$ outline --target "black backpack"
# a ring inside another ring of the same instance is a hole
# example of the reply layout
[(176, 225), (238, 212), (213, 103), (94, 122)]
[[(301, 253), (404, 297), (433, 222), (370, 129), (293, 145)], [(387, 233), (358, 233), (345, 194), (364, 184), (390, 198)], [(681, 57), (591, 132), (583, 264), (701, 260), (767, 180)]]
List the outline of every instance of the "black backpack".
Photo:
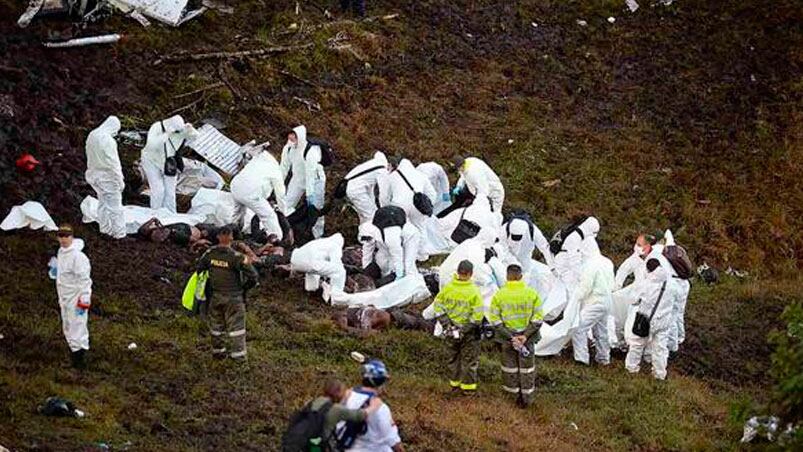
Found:
[(321, 450), (328, 450), (327, 442), (329, 434), (323, 431), (326, 416), (333, 405), (332, 401), (327, 401), (319, 410), (315, 411), (311, 410), (312, 402), (308, 403), (302, 410), (293, 414), (290, 420), (288, 429), (282, 437), (281, 450), (284, 452), (306, 452), (311, 449), (311, 446), (316, 446)]
[(528, 212), (521, 210), (514, 210), (508, 217), (506, 227), (507, 236), (510, 237), (511, 235), (510, 230), (510, 226), (511, 222), (515, 219), (520, 219), (525, 221), (528, 225), (530, 236), (530, 241), (534, 240), (534, 223), (531, 218)]
[(326, 141), (322, 139), (314, 138), (308, 138), (306, 146), (304, 152), (304, 159), (306, 159), (308, 152), (312, 146), (318, 146), (321, 150), (321, 157), (320, 164), (325, 167), (327, 167), (333, 164), (335, 160), (335, 155), (333, 150), (330, 144)]
[(404, 210), (398, 206), (388, 205), (389, 206), (380, 207), (375, 213), (372, 223), (381, 231), (389, 227), (393, 227), (397, 226), (402, 227), (406, 224), (406, 214)]
[(589, 217), (580, 217), (574, 221), (574, 222), (558, 231), (551, 239), (549, 243), (550, 252), (555, 255), (562, 251), (565, 240), (575, 231), (580, 235), (581, 239), (585, 239), (584, 234), (578, 227)]

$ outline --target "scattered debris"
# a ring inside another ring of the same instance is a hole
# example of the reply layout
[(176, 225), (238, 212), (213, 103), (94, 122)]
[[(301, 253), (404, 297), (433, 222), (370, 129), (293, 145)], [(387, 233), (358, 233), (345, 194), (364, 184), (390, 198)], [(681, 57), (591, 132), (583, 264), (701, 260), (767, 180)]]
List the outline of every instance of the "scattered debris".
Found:
[(580, 19), (579, 18), (576, 22), (579, 26), (584, 27), (588, 26), (587, 25), (587, 21)]
[(186, 144), (194, 150), (206, 160), (209, 164), (231, 176), (235, 175), (239, 170), (239, 165), (243, 157), (242, 147), (238, 144), (224, 135), (211, 124), (204, 124), (198, 131), (198, 136)]
[(255, 57), (306, 49), (313, 47), (313, 43), (290, 46), (278, 46), (259, 49), (246, 51), (226, 52), (215, 52), (195, 54), (187, 54), (169, 55), (155, 61), (154, 65), (158, 65), (164, 62), (174, 62), (197, 61), (212, 59), (231, 59), (247, 57)]
[(743, 436), (740, 441), (742, 443), (752, 442), (756, 437), (765, 438), (772, 443), (777, 439), (780, 445), (794, 436), (796, 429), (792, 423), (788, 423), (783, 431), (779, 431), (780, 425), (780, 419), (775, 416), (756, 416), (751, 418), (745, 423), (743, 431)]
[(701, 264), (703, 265), (698, 266), (697, 271), (698, 276), (700, 277), (702, 281), (709, 285), (719, 283), (719, 272), (715, 268), (711, 267), (706, 263)]
[[(5, 338), (3, 334), (0, 334), (0, 340), (3, 340)], [(1, 449), (0, 449), (0, 452), (3, 450)]]
[(616, 20), (615, 17), (611, 16), (607, 18), (607, 20), (610, 24), (614, 24)]
[(32, 172), (41, 162), (37, 160), (34, 156), (29, 153), (24, 153), (16, 160), (15, 164), (18, 169), (24, 172)]
[(234, 8), (223, 3), (219, 2), (215, 0), (203, 0), (202, 5), (210, 10), (214, 10), (220, 13), (225, 14), (234, 14)]
[(534, 28), (538, 28), (539, 25), (535, 22), (531, 22), (531, 26)]
[(44, 404), (39, 406), (37, 410), (40, 414), (47, 416), (64, 417), (70, 417), (83, 418), (86, 414), (82, 411), (77, 409), (73, 403), (64, 399), (57, 397), (50, 397), (46, 399)]
[(632, 14), (633, 13), (639, 9), (639, 4), (635, 1), (637, 0), (626, 0), (626, 4)]
[(312, 101), (307, 100), (294, 96), (293, 98), (294, 100), (299, 102), (305, 104), (310, 112), (317, 111), (321, 111), (321, 107), (319, 103)]
[(558, 185), (561, 183), (561, 179), (554, 179), (552, 180), (546, 181), (542, 183), (542, 186), (546, 188), (550, 188)]
[(711, 203), (711, 201), (706, 199), (698, 199), (697, 202), (698, 204), (705, 205), (710, 205)]
[(129, 350), (133, 350), (137, 349), (137, 344), (133, 342), (129, 344), (127, 348)]
[(579, 428), (576, 423), (572, 422), (569, 423), (570, 427), (572, 427), (575, 431), (579, 431)]
[(196, 17), (205, 12), (209, 8), (205, 5), (200, 8), (191, 11), (187, 11), (187, 6), (188, 0), (106, 0), (109, 4), (126, 15), (139, 14), (175, 27), (176, 27)]
[(57, 226), (40, 202), (29, 201), (24, 204), (12, 207), (11, 211), (0, 224), (0, 229), (5, 231), (24, 228), (27, 227), (34, 230), (44, 228), (45, 231), (57, 231)]
[(118, 133), (118, 137), (120, 137), (123, 143), (131, 145), (145, 145), (145, 138), (147, 134), (147, 131), (123, 131)]
[(514, 142), (514, 140), (512, 139), (508, 139), (507, 142), (509, 144), (513, 144)]
[(58, 14), (83, 23), (92, 22), (115, 12), (119, 12), (137, 21), (144, 27), (149, 27), (150, 23), (146, 16), (172, 26), (176, 27), (202, 14), (209, 9), (213, 9), (223, 13), (232, 13), (234, 9), (211, 0), (204, 0), (202, 7), (194, 10), (187, 10), (188, 0), (38, 0), (31, 0), (26, 10), (17, 21), (18, 25), (23, 28), (27, 27), (33, 19), (41, 15), (51, 15)]
[(73, 39), (62, 42), (47, 42), (43, 45), (48, 48), (61, 48), (78, 47), (99, 44), (109, 44), (118, 42), (122, 39), (122, 35), (118, 34), (108, 34), (99, 36), (80, 38)]
[(740, 279), (743, 279), (749, 276), (749, 273), (746, 271), (741, 271), (733, 268), (729, 266), (725, 271), (726, 274)]
[(366, 359), (365, 355), (361, 353), (356, 351), (352, 351), (349, 356), (350, 356), (350, 358), (356, 362), (361, 364), (365, 362), (367, 360)]

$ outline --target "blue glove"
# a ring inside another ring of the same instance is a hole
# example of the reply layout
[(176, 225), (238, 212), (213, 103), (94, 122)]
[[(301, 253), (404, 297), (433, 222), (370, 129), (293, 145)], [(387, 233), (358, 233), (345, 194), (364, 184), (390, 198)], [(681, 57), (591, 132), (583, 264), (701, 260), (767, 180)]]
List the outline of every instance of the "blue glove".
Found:
[(452, 189), (451, 194), (453, 196), (457, 196), (460, 192), (462, 189), (462, 187), (457, 187), (457, 186)]
[(449, 193), (443, 193), (441, 197), (442, 201), (447, 202), (451, 200), (450, 195)]

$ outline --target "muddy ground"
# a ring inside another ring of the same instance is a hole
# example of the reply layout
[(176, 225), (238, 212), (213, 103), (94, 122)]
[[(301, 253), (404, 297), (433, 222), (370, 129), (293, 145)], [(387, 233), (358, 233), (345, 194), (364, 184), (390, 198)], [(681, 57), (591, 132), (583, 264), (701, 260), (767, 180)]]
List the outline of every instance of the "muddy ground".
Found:
[[(280, 151), (283, 130), (299, 122), (335, 143), (341, 157), (329, 179), (333, 181), (377, 147), (419, 160), (445, 160), (461, 152), (482, 155), (497, 169), (508, 187), (509, 204), (530, 209), (546, 234), (577, 212), (593, 212), (603, 219), (602, 248), (618, 262), (627, 255), (635, 232), (672, 227), (697, 261), (749, 270), (753, 277), (708, 289), (696, 284), (688, 312), (688, 340), (670, 368), (681, 375), (730, 394), (759, 394), (771, 383), (766, 377), (771, 349), (764, 339), (785, 304), (801, 292), (795, 277), (803, 253), (801, 163), (801, 10), (795, 2), (724, 2), (680, 1), (671, 8), (652, 7), (646, 3), (632, 16), (616, 1), (370, 1), (371, 14), (399, 13), (399, 18), (365, 23), (328, 23), (317, 7), (303, 6), (301, 17), (279, 2), (243, 1), (232, 16), (211, 12), (177, 30), (158, 26), (146, 30), (120, 16), (88, 27), (86, 35), (123, 31), (127, 38), (118, 45), (61, 51), (45, 50), (39, 43), (53, 32), (71, 32), (64, 21), (37, 22), (25, 31), (15, 27), (20, 2), (0, 1), (0, 99), (11, 100), (0, 119), (0, 213), (31, 198), (44, 204), (56, 220), (80, 224), (79, 202), (92, 191), (83, 180), (85, 135), (111, 113), (120, 116), (126, 129), (142, 129), (177, 108), (190, 122), (213, 116), (228, 123), (225, 133), (240, 142), (271, 139), (273, 152)], [(175, 302), (195, 257), (184, 251), (127, 239), (110, 243), (87, 224), (78, 230), (87, 240), (99, 300), (92, 313), (113, 332), (113, 325), (145, 325), (183, 316)], [(43, 268), (54, 251), (53, 239), (35, 231), (0, 235), (0, 259), (15, 269), (0, 274), (3, 344), (4, 370), (25, 379), (51, 372), (63, 381), (63, 345), (57, 335), (30, 334), (29, 321), (44, 315), (55, 316), (54, 298)], [(288, 339), (264, 339), (271, 346), (290, 349), (317, 328), (330, 311), (283, 283), (268, 282), (259, 290), (256, 316)], [(167, 54), (301, 44), (314, 41), (313, 49), (264, 58), (153, 64)], [(163, 417), (146, 415), (153, 425), (125, 427), (146, 437), (196, 435), (202, 443), (180, 441), (183, 447), (224, 446), (225, 422), (214, 429), (177, 428)], [(459, 444), (467, 439), (428, 423), (407, 425), (407, 433), (422, 451), (443, 440)], [(38, 443), (36, 433), (14, 431), (0, 422), (0, 438), (24, 448), (60, 449), (54, 438)], [(139, 155), (137, 146), (120, 146), (127, 181), (126, 203), (145, 205), (129, 165)], [(416, 368), (402, 357), (421, 346), (418, 336), (401, 336), (412, 345), (363, 344), (394, 356), (403, 370)], [(31, 174), (19, 173), (13, 160), (28, 151), (44, 163)], [(322, 346), (319, 352), (343, 366), (334, 355), (357, 344), (349, 339)], [(184, 394), (166, 379), (151, 375), (154, 394)], [(176, 344), (157, 335), (154, 346), (175, 359)], [(329, 223), (346, 231), (354, 229), (354, 219), (344, 213)], [(292, 375), (309, 378), (305, 354), (301, 365), (287, 360)], [(268, 445), (282, 423), (271, 421), (269, 430), (255, 436)], [(231, 408), (228, 424), (254, 415), (246, 409)], [(626, 447), (666, 449), (674, 443), (635, 442)], [(136, 383), (113, 371), (109, 381), (127, 387)], [(181, 96), (220, 80), (225, 88)], [(323, 112), (311, 112), (295, 97), (320, 103)], [(290, 409), (283, 399), (264, 403), (284, 414)], [(614, 446), (582, 440), (573, 446), (606, 449)], [(243, 403), (257, 396), (234, 393), (223, 397)], [(22, 399), (35, 394), (3, 380)], [(565, 358), (550, 367), (561, 383)], [(332, 39), (340, 40), (354, 51), (331, 49)], [(182, 361), (171, 376), (186, 380), (178, 371), (191, 365)], [(116, 353), (100, 350), (113, 363)], [(74, 446), (66, 432), (59, 438)]]

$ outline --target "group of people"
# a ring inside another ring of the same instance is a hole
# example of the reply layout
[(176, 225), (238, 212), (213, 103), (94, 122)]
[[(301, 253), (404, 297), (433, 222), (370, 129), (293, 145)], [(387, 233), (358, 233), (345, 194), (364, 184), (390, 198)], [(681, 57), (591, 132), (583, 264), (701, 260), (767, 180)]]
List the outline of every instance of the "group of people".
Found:
[[(548, 239), (526, 211), (505, 211), (505, 189), (501, 178), (480, 157), (457, 157), (447, 165), (458, 178), (452, 189), (446, 169), (435, 161), (415, 165), (401, 156), (388, 156), (379, 151), (344, 175), (327, 198), (327, 170), (334, 160), (334, 150), (323, 140), (309, 138), (303, 124), (290, 130), (278, 161), (266, 149), (252, 155), (230, 182), (230, 193), (243, 215), (232, 225), (174, 227), (191, 242), (211, 246), (199, 260), (195, 273), (204, 277), (199, 292), (212, 340), (213, 355), (240, 360), (246, 359), (245, 292), (265, 275), (284, 276), (303, 273), (305, 289), (336, 305), (346, 298), (347, 281), (357, 273), (388, 297), (393, 297), (401, 285), (424, 279), (419, 265), (435, 254), (447, 257), (434, 271), (435, 283), (429, 285), (435, 301), (419, 316), (362, 305), (334, 317), (343, 327), (364, 330), (387, 328), (392, 324), (425, 330), (446, 338), (451, 343), (449, 386), (467, 394), (476, 390), (479, 340), (492, 338), (500, 343), (503, 390), (516, 394), (522, 407), (531, 404), (535, 388), (535, 356), (557, 354), (571, 342), (575, 361), (590, 364), (589, 339), (594, 345), (596, 363), (610, 365), (610, 346), (627, 347), (626, 369), (636, 373), (644, 361), (652, 361), (654, 377), (664, 380), (669, 352), (676, 351), (686, 336), (683, 321), (690, 277), (677, 266), (674, 238), (668, 230), (662, 240), (647, 234), (639, 234), (632, 254), (615, 273), (612, 261), (601, 254), (596, 238), (602, 226), (595, 217), (579, 217)], [(91, 294), (90, 265), (70, 227), (65, 225), (58, 233), (61, 244), (55, 270), (65, 334), (77, 366), (82, 366), (89, 345), (86, 325)], [(87, 137), (87, 180), (97, 193), (99, 231), (118, 239), (126, 234), (121, 198), (124, 185), (115, 136), (121, 128), (117, 117), (109, 117)], [(142, 164), (150, 186), (151, 207), (175, 211), (176, 157), (184, 141), (197, 133), (191, 125), (176, 117), (153, 124), (142, 152)], [(339, 201), (351, 206), (358, 222), (356, 263), (344, 265), (347, 239), (340, 232), (326, 236), (324, 218)], [(151, 238), (168, 233), (158, 221), (139, 231)], [(260, 243), (237, 241), (244, 234), (261, 237)]]

